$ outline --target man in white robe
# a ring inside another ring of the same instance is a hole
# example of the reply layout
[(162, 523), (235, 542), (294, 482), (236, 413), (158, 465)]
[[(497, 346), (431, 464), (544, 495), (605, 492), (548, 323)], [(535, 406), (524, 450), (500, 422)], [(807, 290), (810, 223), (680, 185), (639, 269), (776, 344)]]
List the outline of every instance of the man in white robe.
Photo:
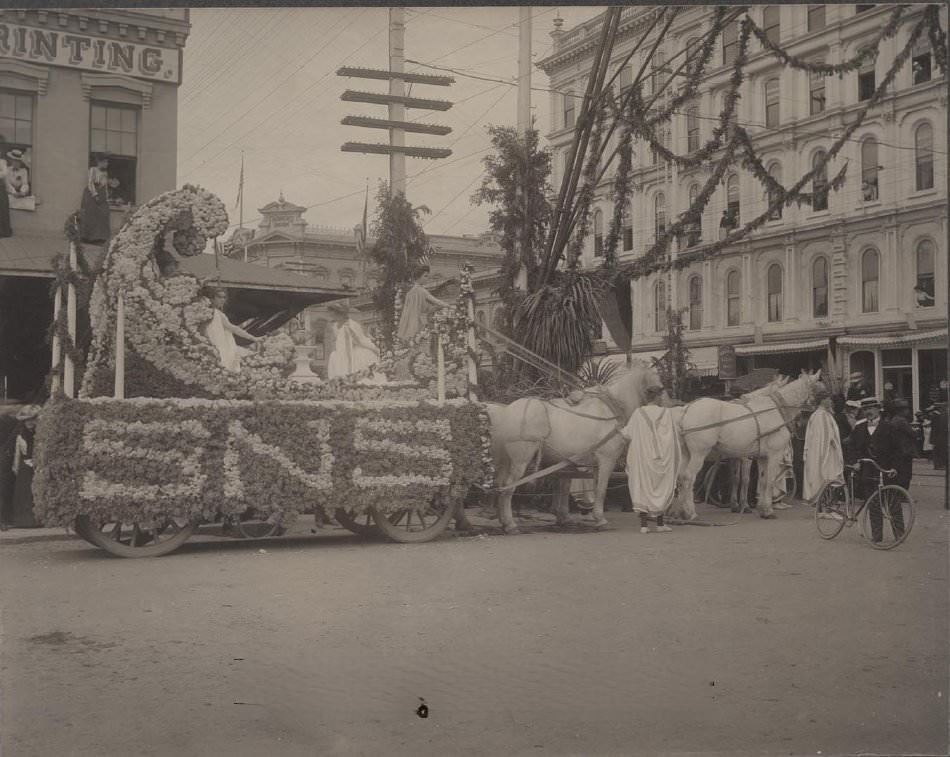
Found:
[(652, 515), (657, 520), (656, 532), (669, 532), (673, 529), (664, 524), (664, 515), (674, 496), (681, 455), (679, 437), (671, 408), (658, 405), (663, 391), (661, 387), (650, 387), (646, 392), (646, 404), (636, 410), (622, 431), (623, 436), (630, 440), (627, 456), (628, 487), (633, 508), (640, 515), (641, 533), (649, 533), (648, 523)]
[(805, 435), (804, 456), (803, 496), (806, 501), (813, 501), (828, 482), (843, 483), (844, 457), (838, 426), (833, 417), (831, 396), (827, 389), (819, 385), (816, 395), (818, 406), (808, 422)]

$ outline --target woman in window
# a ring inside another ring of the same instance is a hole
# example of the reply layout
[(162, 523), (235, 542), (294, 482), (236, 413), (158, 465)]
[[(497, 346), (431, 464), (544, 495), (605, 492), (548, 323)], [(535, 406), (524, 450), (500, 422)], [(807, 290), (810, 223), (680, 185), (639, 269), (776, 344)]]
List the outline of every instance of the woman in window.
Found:
[(10, 220), (10, 208), (9, 204), (8, 191), (6, 183), (9, 171), (6, 159), (7, 157), (6, 140), (0, 135), (0, 183), (0, 189), (4, 189), (0, 193), (0, 238), (4, 238), (12, 236), (12, 230)]
[(8, 171), (5, 179), (7, 194), (20, 198), (31, 196), (30, 176), (23, 151), (19, 149), (12, 149), (7, 152), (6, 158), (8, 166)]
[(84, 190), (81, 205), (81, 214), (80, 221), (82, 242), (93, 244), (100, 244), (108, 241), (111, 235), (110, 211), (108, 193), (108, 189), (118, 187), (118, 181), (109, 177), (108, 172), (108, 154), (101, 154), (97, 157), (96, 164), (89, 169), (87, 184)]

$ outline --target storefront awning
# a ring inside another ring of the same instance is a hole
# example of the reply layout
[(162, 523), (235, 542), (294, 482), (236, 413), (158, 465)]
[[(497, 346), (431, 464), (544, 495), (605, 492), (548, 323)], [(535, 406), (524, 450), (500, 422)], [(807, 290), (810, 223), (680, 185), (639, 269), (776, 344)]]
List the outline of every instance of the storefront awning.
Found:
[(737, 345), (734, 352), (740, 356), (766, 354), (811, 352), (828, 349), (828, 339), (816, 339), (806, 341), (743, 345)]
[(946, 341), (948, 334), (948, 328), (914, 332), (893, 336), (881, 336), (859, 335), (839, 337), (837, 341), (838, 345), (852, 347), (871, 347), (913, 344), (921, 342), (940, 340)]

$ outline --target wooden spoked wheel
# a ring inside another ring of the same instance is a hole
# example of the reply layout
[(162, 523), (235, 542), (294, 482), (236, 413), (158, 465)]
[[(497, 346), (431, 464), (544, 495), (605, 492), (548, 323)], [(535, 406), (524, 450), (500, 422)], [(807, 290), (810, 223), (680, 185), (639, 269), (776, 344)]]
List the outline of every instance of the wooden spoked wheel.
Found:
[(76, 530), (83, 538), (113, 555), (127, 558), (156, 557), (170, 553), (182, 545), (193, 533), (197, 527), (197, 522), (181, 518), (167, 518), (159, 528), (141, 528), (138, 524), (112, 521), (94, 522), (87, 515), (80, 515), (76, 522)]
[(381, 530), (376, 524), (373, 514), (370, 510), (366, 510), (362, 513), (357, 515), (352, 515), (342, 508), (338, 508), (333, 514), (339, 524), (356, 535), (371, 537), (369, 536), (377, 537), (382, 534)]
[(426, 506), (407, 508), (385, 513), (373, 510), (373, 517), (381, 532), (390, 539), (402, 543), (417, 543), (426, 542), (436, 538), (445, 531), (453, 517), (461, 498), (454, 489), (434, 495)]

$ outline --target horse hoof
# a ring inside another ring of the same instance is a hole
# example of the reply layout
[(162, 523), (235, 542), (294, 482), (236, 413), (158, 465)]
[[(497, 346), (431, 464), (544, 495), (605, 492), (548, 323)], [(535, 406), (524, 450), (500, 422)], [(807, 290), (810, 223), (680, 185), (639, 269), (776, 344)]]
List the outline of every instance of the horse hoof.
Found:
[(519, 535), (521, 532), (518, 526), (514, 525), (515, 526), (506, 526), (503, 528), (505, 535)]
[(763, 519), (777, 519), (777, 515), (774, 513), (760, 513), (760, 517)]
[(597, 529), (603, 529), (609, 527), (609, 522), (604, 517), (599, 520), (595, 521), (594, 526)]

